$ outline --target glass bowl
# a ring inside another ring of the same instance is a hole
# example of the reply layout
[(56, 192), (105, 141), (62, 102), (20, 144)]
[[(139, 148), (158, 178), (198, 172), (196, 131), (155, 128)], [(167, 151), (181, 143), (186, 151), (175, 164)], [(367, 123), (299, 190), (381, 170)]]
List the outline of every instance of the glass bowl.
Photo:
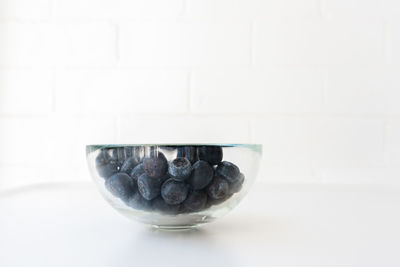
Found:
[(137, 144), (133, 145), (86, 145), (86, 155), (90, 173), (103, 197), (119, 212), (131, 219), (163, 229), (182, 229), (191, 228), (214, 220), (225, 215), (237, 205), (248, 192), (256, 178), (262, 153), (262, 145), (246, 144)]

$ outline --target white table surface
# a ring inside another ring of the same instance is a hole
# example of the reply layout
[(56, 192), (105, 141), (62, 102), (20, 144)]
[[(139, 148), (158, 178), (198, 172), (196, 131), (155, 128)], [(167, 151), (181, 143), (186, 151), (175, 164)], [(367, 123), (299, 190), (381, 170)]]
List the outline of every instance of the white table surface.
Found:
[(257, 186), (236, 209), (225, 217), (196, 231), (176, 232), (165, 232), (134, 223), (114, 211), (100, 196), (91, 183), (72, 183), (29, 186), (0, 193), (0, 266), (4, 267), (89, 266), (130, 266), (187, 266), (224, 266), (228, 267), (247, 266), (400, 266), (400, 192), (398, 188), (363, 186)]

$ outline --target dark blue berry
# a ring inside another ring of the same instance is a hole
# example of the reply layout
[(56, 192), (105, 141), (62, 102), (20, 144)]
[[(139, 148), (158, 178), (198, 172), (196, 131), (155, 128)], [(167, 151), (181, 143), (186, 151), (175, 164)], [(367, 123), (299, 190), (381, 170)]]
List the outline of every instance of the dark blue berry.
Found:
[(227, 181), (223, 178), (217, 175), (216, 175), (207, 188), (206, 191), (209, 197), (213, 199), (221, 199), (225, 197), (229, 194), (229, 185)]
[(186, 146), (182, 147), (178, 147), (177, 150), (177, 157), (183, 157), (187, 158), (190, 162), (192, 164), (194, 164), (198, 159), (197, 148), (193, 146)]
[(105, 149), (100, 151), (95, 160), (95, 163), (97, 171), (100, 177), (107, 178), (114, 174), (118, 172), (119, 168), (120, 165), (109, 156), (107, 149), (106, 151)]
[(152, 204), (153, 210), (163, 213), (172, 215), (177, 214), (180, 212), (181, 205), (171, 205), (167, 204), (161, 196), (158, 197), (154, 199)]
[(125, 148), (123, 147), (119, 147), (111, 149), (111, 154), (112, 160), (116, 161), (121, 165), (125, 162), (126, 158), (127, 158)]
[(199, 147), (198, 148), (198, 156), (200, 160), (203, 160), (208, 162), (212, 165), (215, 165), (221, 162), (223, 157), (223, 154), (222, 147), (218, 146), (201, 146)]
[(193, 165), (196, 161), (200, 160), (199, 159), (197, 151), (197, 148), (193, 146), (187, 146), (184, 148), (185, 156)]
[(143, 161), (143, 167), (146, 174), (151, 177), (155, 178), (163, 176), (167, 171), (168, 167), (168, 162), (164, 155), (162, 153), (158, 153), (158, 155), (146, 158)]
[(133, 156), (134, 154), (134, 147), (128, 146), (124, 148), (124, 155), (126, 158), (127, 159)]
[(126, 203), (128, 206), (134, 209), (147, 211), (151, 210), (152, 205), (152, 201), (147, 200), (138, 192), (137, 192), (130, 198), (129, 199)]
[(141, 176), (144, 172), (143, 165), (142, 163), (133, 168), (131, 172), (130, 173), (131, 178), (135, 180), (136, 181), (138, 180), (139, 176)]
[(240, 175), (240, 171), (239, 169), (236, 165), (232, 163), (227, 161), (222, 161), (218, 166), (216, 170), (216, 173), (224, 178), (231, 183), (234, 183), (239, 181), (240, 180), (239, 173)]
[(192, 167), (192, 172), (189, 178), (186, 179), (187, 183), (191, 186), (193, 190), (199, 190), (204, 188), (209, 184), (213, 177), (214, 171), (214, 170), (210, 164), (205, 161), (199, 160)]
[(233, 183), (230, 183), (229, 186), (230, 189), (229, 192), (231, 194), (239, 192), (242, 188), (243, 183), (245, 178), (243, 174), (241, 172), (238, 177), (239, 177), (238, 180)]
[(144, 147), (142, 146), (134, 146), (133, 148), (132, 146), (132, 150), (131, 154), (132, 154), (131, 156), (135, 158), (138, 163), (141, 163), (143, 161), (144, 157)]
[(154, 178), (149, 176), (145, 173), (140, 176), (139, 177), (137, 182), (138, 190), (143, 197), (148, 200), (152, 200), (160, 194), (161, 180), (158, 178)]
[(122, 165), (120, 169), (120, 172), (124, 172), (125, 173), (130, 174), (134, 168), (135, 167), (139, 164), (138, 163), (134, 157), (130, 157), (125, 160), (125, 161)]
[(161, 185), (167, 180), (172, 178), (171, 177), (167, 172), (166, 174), (159, 178), (157, 179), (160, 179)]
[(95, 160), (96, 166), (101, 166), (107, 164), (111, 159), (110, 155), (108, 154), (107, 150), (101, 150), (99, 154), (97, 156)]
[(106, 180), (105, 185), (106, 189), (107, 188), (110, 193), (124, 201), (127, 201), (136, 191), (136, 184), (130, 176), (124, 173), (117, 173), (112, 176)]
[(191, 173), (192, 168), (191, 165), (190, 161), (186, 158), (182, 157), (178, 157), (169, 163), (168, 172), (169, 174), (174, 180), (181, 181), (185, 180)]
[(185, 147), (177, 147), (177, 157), (185, 157)]
[(186, 212), (196, 212), (201, 210), (204, 209), (205, 206), (207, 202), (207, 194), (203, 191), (194, 191), (190, 193), (189, 193), (186, 199), (183, 203), (185, 213)]
[(120, 166), (116, 161), (112, 160), (107, 163), (103, 165), (98, 165), (96, 168), (98, 173), (100, 177), (107, 178), (118, 172)]
[(161, 195), (164, 200), (167, 204), (174, 205), (176, 205), (182, 203), (186, 198), (188, 193), (188, 189), (186, 185), (184, 183), (176, 181), (172, 179), (168, 179), (170, 180), (165, 181), (162, 186), (161, 189)]

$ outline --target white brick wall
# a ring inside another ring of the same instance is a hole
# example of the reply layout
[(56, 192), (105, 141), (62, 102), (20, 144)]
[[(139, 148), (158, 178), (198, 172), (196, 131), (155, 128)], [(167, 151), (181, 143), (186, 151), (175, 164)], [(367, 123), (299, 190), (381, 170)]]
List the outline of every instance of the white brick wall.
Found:
[(165, 116), (153, 116), (122, 116), (119, 120), (119, 134), (117, 139), (124, 143), (132, 143), (132, 139), (139, 143), (191, 143), (195, 142), (212, 143), (249, 143), (249, 121), (243, 118), (220, 116), (195, 116), (191, 115)]
[(337, 17), (354, 17), (355, 15), (365, 17), (375, 17), (386, 18), (398, 16), (400, 13), (400, 7), (396, 0), (332, 0), (321, 0), (321, 11), (324, 16), (328, 18)]
[(166, 21), (154, 22), (126, 23), (122, 25), (120, 31), (121, 59), (121, 63), (132, 66), (145, 67), (161, 66), (162, 67), (194, 67), (247, 65), (250, 61), (250, 43), (251, 23), (248, 22), (238, 23), (234, 21), (229, 22), (188, 20), (173, 22)]
[(56, 111), (64, 113), (86, 114), (97, 113), (112, 113), (116, 114), (125, 113), (163, 113), (186, 112), (188, 109), (187, 101), (188, 89), (188, 73), (183, 71), (153, 70), (121, 70), (108, 69), (104, 70), (69, 70), (58, 73), (56, 84)]
[(319, 13), (319, 9), (318, 0), (284, 0), (276, 1), (254, 0), (206, 0), (187, 0), (187, 16), (202, 18), (217, 18), (217, 19), (225, 17), (241, 19), (244, 18), (250, 19), (254, 18), (287, 17), (296, 17), (317, 16)]
[(0, 23), (1, 38), (0, 47), (0, 66), (11, 67), (15, 67), (26, 66), (30, 67), (51, 66), (94, 66), (92, 67), (113, 65), (116, 61), (115, 57), (116, 53), (115, 26), (109, 23), (94, 23), (90, 22), (80, 23), (73, 22), (69, 23), (63, 22), (25, 22), (10, 22)]
[(49, 19), (51, 7), (50, 2), (51, 0), (2, 0), (0, 3), (0, 19), (36, 19), (38, 20), (43, 19)]
[(255, 49), (254, 56), (256, 64), (271, 64), (328, 65), (339, 64), (343, 65), (378, 64), (384, 61), (383, 47), (384, 43), (384, 33), (383, 21), (372, 18), (367, 18), (353, 17), (351, 18), (332, 19), (328, 20), (323, 18), (296, 18), (288, 20), (287, 18), (256, 20), (255, 24), (254, 49)]
[(54, 71), (50, 70), (27, 70), (5, 69), (0, 69), (0, 84), (1, 88), (0, 93), (0, 113), (17, 114), (47, 114), (52, 111), (53, 92), (54, 82)]
[(400, 133), (400, 119), (392, 119), (387, 122), (385, 129), (386, 135), (385, 150), (384, 148), (385, 154), (385, 156), (386, 164), (391, 167), (399, 167), (400, 165), (400, 137), (399, 139)]
[(251, 113), (267, 113), (271, 112), (278, 113), (297, 113), (317, 112), (321, 110), (322, 98), (322, 71), (316, 68), (285, 67), (277, 66), (266, 68), (239, 68), (227, 70), (225, 68), (204, 70), (200, 71), (193, 71), (191, 82), (191, 105), (194, 112), (205, 113), (213, 112), (218, 113), (232, 114)]
[(89, 179), (84, 156), (85, 143), (207, 142), (260, 143), (264, 144), (264, 157), (259, 179), (270, 183), (353, 183), (400, 184), (400, 19), (400, 2), (392, 0), (272, 0), (169, 0), (0, 0), (0, 189), (35, 182)]
[(184, 4), (184, 0), (153, 0), (141, 1), (119, 0), (103, 0), (100, 2), (96, 0), (56, 0), (54, 3), (54, 15), (57, 17), (67, 19), (137, 19), (147, 19), (152, 18), (156, 19), (167, 18), (174, 18), (182, 14)]

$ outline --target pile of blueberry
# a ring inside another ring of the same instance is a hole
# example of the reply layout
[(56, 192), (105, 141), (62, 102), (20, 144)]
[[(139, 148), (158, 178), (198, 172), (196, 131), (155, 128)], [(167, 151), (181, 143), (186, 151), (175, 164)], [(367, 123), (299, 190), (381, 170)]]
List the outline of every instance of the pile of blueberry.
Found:
[(154, 148), (145, 158), (143, 153), (135, 150), (141, 147), (123, 147), (102, 149), (96, 158), (96, 167), (99, 175), (105, 179), (105, 186), (112, 195), (119, 198), (132, 208), (142, 210), (151, 210), (166, 214), (176, 214), (197, 212), (226, 201), (234, 194), (240, 191), (245, 178), (236, 165), (227, 161), (223, 161), (223, 149), (218, 146), (180, 146), (176, 148), (178, 152), (176, 158), (169, 162), (163, 153)]

